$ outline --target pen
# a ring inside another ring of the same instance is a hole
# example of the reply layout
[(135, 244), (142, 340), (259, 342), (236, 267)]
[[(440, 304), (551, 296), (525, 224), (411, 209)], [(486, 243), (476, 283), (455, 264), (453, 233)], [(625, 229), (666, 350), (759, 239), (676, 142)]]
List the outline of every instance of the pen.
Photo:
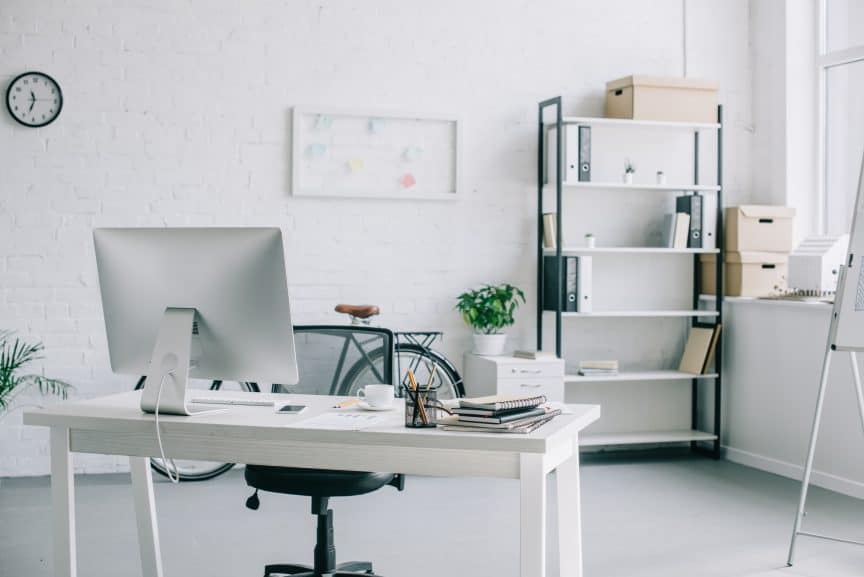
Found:
[(428, 423), (428, 418), (426, 414), (424, 406), (420, 399), (420, 392), (416, 382), (415, 377), (413, 371), (409, 369), (407, 373), (412, 389), (415, 393), (416, 406), (420, 413), (421, 419), (424, 425)]

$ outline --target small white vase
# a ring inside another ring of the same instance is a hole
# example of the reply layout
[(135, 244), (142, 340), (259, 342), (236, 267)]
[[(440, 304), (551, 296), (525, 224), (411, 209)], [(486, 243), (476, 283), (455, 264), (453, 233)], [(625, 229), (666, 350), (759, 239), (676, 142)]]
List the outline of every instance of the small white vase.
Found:
[(503, 353), (506, 342), (507, 334), (483, 334), (473, 333), (474, 353), (481, 356), (499, 356)]
[(595, 248), (596, 244), (596, 237), (592, 236), (586, 236), (585, 239), (585, 244), (587, 248)]
[(633, 182), (633, 173), (625, 172), (623, 175), (623, 182), (626, 184), (632, 184)]

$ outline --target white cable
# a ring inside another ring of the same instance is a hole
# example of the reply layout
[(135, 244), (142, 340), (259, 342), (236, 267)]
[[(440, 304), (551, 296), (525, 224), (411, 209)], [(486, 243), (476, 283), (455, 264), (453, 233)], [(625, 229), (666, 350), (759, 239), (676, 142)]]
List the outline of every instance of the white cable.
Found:
[[(174, 371), (172, 370), (164, 374), (161, 379), (157, 394), (155, 410), (155, 423), (157, 440), (161, 458), (169, 480), (174, 484), (179, 484), (179, 474), (174, 460), (166, 458), (162, 442), (159, 421), (159, 410), (162, 392), (165, 380), (168, 375), (174, 376)], [(176, 473), (172, 476), (172, 467)]]

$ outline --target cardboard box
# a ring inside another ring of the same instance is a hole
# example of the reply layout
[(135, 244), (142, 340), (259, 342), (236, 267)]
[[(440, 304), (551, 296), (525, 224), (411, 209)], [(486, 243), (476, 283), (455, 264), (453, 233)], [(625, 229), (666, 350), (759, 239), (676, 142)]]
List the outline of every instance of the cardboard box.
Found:
[(789, 253), (794, 249), (794, 223), (795, 209), (790, 207), (755, 205), (743, 205), (736, 207), (727, 207), (725, 215), (725, 247), (728, 252), (774, 252)]
[[(726, 252), (724, 274), (725, 296), (744, 296), (755, 297), (772, 295), (786, 289), (788, 274), (788, 254), (768, 252)], [(716, 254), (709, 254), (700, 256), (701, 276), (701, 293), (706, 294), (716, 294)]]
[(634, 75), (608, 82), (606, 86), (605, 116), (610, 118), (707, 123), (716, 123), (718, 119), (718, 84), (710, 81), (685, 78)]

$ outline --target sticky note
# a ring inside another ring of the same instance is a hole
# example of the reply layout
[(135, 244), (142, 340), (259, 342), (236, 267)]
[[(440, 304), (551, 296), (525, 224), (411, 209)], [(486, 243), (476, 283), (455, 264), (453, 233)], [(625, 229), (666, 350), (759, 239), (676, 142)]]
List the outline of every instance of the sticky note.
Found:
[(370, 133), (380, 133), (385, 128), (386, 122), (384, 119), (378, 118), (370, 118), (368, 124), (368, 129)]
[(318, 158), (322, 157), (326, 154), (327, 150), (327, 145), (320, 143), (313, 143), (308, 146), (306, 152), (307, 156), (311, 158)]
[(315, 119), (315, 128), (319, 130), (329, 129), (332, 125), (332, 118), (326, 115), (318, 114)]
[(400, 178), (400, 183), (403, 188), (410, 188), (416, 184), (416, 180), (412, 173), (406, 173)]
[(423, 149), (418, 146), (407, 146), (403, 151), (403, 155), (404, 160), (409, 161), (413, 161), (418, 160), (422, 157), (423, 153)]
[(364, 159), (352, 159), (348, 161), (348, 165), (351, 172), (357, 172), (363, 169), (365, 165)]

